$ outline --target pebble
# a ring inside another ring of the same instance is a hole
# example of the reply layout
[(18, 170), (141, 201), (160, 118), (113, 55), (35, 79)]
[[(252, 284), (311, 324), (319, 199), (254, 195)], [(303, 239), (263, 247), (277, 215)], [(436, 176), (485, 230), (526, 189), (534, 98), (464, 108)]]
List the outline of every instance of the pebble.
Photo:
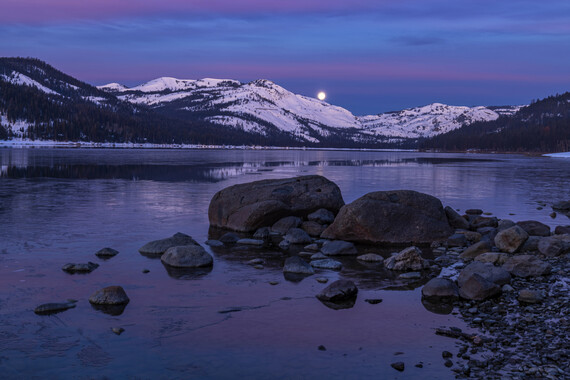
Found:
[(316, 281), (320, 283), (327, 283), (328, 281), (328, 279), (323, 277), (320, 277), (316, 278)]
[(113, 327), (111, 331), (117, 335), (121, 335), (125, 330), (124, 328), (120, 327)]
[(396, 362), (391, 364), (391, 367), (401, 372), (404, 371), (405, 367), (405, 366), (404, 362)]

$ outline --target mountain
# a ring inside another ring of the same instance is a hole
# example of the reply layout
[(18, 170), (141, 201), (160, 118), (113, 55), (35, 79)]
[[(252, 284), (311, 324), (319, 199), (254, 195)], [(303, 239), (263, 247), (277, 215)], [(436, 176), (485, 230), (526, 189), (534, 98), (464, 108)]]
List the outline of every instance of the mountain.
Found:
[(175, 115), (180, 118), (197, 119), (266, 136), (278, 130), (290, 135), (300, 142), (334, 145), (335, 139), (351, 145), (390, 144), (410, 144), (421, 138), (431, 137), (477, 121), (495, 120), (501, 116), (515, 113), (519, 107), (508, 107), (493, 109), (482, 107), (459, 107), (435, 103), (427, 106), (382, 114), (357, 117), (347, 110), (310, 97), (295, 94), (268, 80), (260, 80), (244, 83), (228, 79), (213, 79), (187, 80), (163, 77), (135, 87), (129, 88), (114, 83), (98, 87), (132, 104), (145, 105), (166, 115)]
[(472, 123), (460, 129), (454, 130), (447, 133), (435, 136), (420, 143), (420, 148), (425, 149), (452, 150), (477, 150), (514, 152), (518, 151), (531, 152), (551, 152), (570, 151), (570, 91), (560, 95), (551, 96), (541, 100), (533, 101), (530, 105), (523, 107), (516, 113), (508, 116), (504, 115), (494, 120), (484, 122), (480, 121)]

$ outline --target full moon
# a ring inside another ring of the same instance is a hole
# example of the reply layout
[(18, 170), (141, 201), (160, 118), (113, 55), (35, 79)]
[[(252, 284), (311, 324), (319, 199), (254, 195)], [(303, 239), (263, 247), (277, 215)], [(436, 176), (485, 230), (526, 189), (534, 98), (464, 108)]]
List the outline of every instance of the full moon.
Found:
[(317, 96), (319, 100), (323, 101), (326, 97), (326, 93), (322, 91), (318, 93)]

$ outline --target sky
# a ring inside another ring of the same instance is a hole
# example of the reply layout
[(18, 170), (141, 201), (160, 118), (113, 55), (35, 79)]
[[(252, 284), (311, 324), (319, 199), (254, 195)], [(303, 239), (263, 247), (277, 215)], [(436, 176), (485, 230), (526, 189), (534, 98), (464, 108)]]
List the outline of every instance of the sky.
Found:
[(315, 97), (320, 90), (326, 92), (328, 102), (348, 109), (356, 115), (372, 114), (424, 105), (435, 102), (457, 105), (516, 105), (570, 90), (570, 1), (566, 0), (434, 0), (63, 0), (1, 0), (0, 25), (0, 56), (38, 57), (67, 74), (94, 85), (117, 82), (131, 87), (165, 75), (185, 79), (213, 78), (236, 79), (245, 82), (257, 79), (268, 79), (295, 93)]

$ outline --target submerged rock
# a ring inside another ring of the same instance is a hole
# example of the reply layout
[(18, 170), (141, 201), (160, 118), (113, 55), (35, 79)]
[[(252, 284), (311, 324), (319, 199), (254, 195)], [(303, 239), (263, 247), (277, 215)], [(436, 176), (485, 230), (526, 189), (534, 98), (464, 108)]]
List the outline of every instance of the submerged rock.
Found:
[(170, 248), (161, 256), (161, 260), (163, 263), (173, 267), (182, 268), (196, 268), (212, 266), (213, 264), (213, 257), (205, 251), (205, 249), (199, 245), (190, 245), (188, 246), (179, 246)]
[(342, 269), (342, 263), (332, 259), (328, 259), (327, 258), (323, 259), (320, 259), (311, 261), (310, 264), (312, 267), (322, 269), (327, 269), (338, 270)]
[(321, 250), (322, 253), (328, 256), (355, 255), (359, 253), (353, 243), (339, 240), (335, 240), (333, 241), (327, 241), (322, 245)]
[(436, 240), (448, 238), (453, 231), (448, 221), (440, 200), (430, 195), (408, 190), (399, 190), (397, 191), (382, 191), (369, 193), (342, 208), (332, 224), (325, 230), (321, 236), (328, 239), (337, 239), (356, 242), (369, 243), (408, 244), (421, 243), (428, 244)]
[(315, 273), (313, 267), (300, 257), (298, 256), (293, 256), (286, 259), (283, 269), (283, 273), (291, 273), (311, 275)]
[(34, 309), (34, 312), (39, 315), (49, 315), (57, 313), (62, 312), (71, 308), (76, 308), (76, 301), (67, 301), (69, 302), (55, 303), (48, 303), (40, 305)]
[(176, 233), (171, 237), (157, 240), (149, 242), (139, 249), (139, 252), (144, 255), (161, 255), (166, 252), (169, 248), (176, 246), (193, 245), (199, 245), (191, 236), (181, 233)]
[(311, 175), (284, 179), (271, 179), (236, 185), (228, 187), (216, 193), (211, 200), (208, 211), (209, 222), (213, 226), (237, 231), (252, 232), (263, 226), (269, 226), (285, 216), (305, 216), (319, 209), (324, 208), (336, 212), (344, 205), (340, 190), (336, 184), (321, 176)]
[(99, 267), (99, 264), (91, 262), (87, 262), (89, 263), (69, 263), (65, 264), (62, 268), (63, 271), (70, 273), (89, 273)]
[(319, 293), (316, 297), (320, 300), (334, 303), (354, 299), (356, 298), (358, 292), (358, 288), (356, 287), (355, 283), (349, 280), (343, 279), (335, 281), (329, 285)]
[(373, 253), (370, 253), (358, 256), (357, 255), (357, 260), (368, 262), (382, 263), (384, 262), (384, 258), (381, 256), (377, 254)]
[(94, 254), (96, 255), (96, 256), (103, 259), (107, 259), (116, 256), (120, 252), (112, 248), (106, 247), (107, 248), (103, 248)]

